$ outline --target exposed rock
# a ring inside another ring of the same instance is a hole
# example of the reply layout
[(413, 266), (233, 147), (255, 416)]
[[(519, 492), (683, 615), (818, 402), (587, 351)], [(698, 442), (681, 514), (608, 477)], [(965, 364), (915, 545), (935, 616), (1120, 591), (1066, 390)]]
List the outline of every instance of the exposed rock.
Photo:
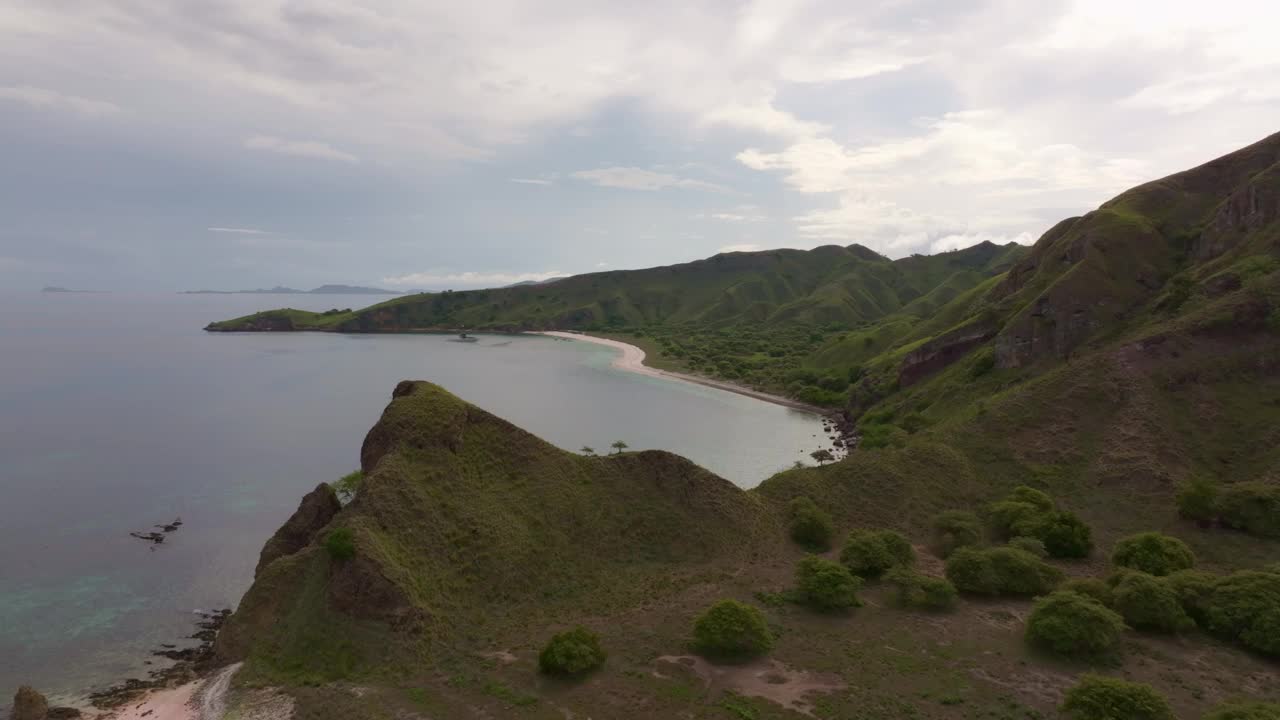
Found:
[(341, 505), (333, 488), (326, 483), (322, 483), (303, 498), (297, 510), (276, 532), (263, 547), (255, 572), (255, 577), (260, 574), (265, 567), (278, 558), (295, 553), (308, 545), (319, 531), (326, 526), (341, 509)]
[(994, 324), (987, 322), (980, 322), (962, 327), (934, 338), (910, 353), (904, 358), (899, 370), (899, 384), (903, 387), (907, 387), (947, 367), (964, 356), (976, 347), (991, 339), (997, 333)]
[(1233, 291), (1240, 289), (1242, 286), (1241, 278), (1236, 273), (1230, 272), (1224, 272), (1210, 278), (1203, 284), (1203, 288), (1206, 294), (1210, 297), (1219, 297)]
[(24, 685), (20, 687), (15, 695), (11, 715), (12, 720), (44, 720), (48, 711), (48, 706), (46, 698), (32, 687)]
[(1231, 194), (1219, 208), (1203, 231), (1192, 245), (1192, 251), (1197, 260), (1206, 260), (1220, 255), (1231, 249), (1247, 234), (1257, 230), (1280, 217), (1280, 169), (1274, 167), (1261, 173), (1244, 187)]
[(82, 713), (79, 709), (70, 707), (54, 707), (49, 709), (46, 715), (46, 720), (74, 720), (82, 717)]

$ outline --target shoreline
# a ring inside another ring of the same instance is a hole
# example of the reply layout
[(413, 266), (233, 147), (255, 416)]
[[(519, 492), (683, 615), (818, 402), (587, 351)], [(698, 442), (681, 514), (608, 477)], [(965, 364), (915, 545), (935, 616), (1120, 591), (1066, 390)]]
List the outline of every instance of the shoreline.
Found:
[(576, 332), (556, 331), (532, 331), (527, 333), (571, 340), (577, 340), (610, 347), (622, 352), (611, 362), (614, 368), (643, 375), (686, 382), (729, 392), (823, 417), (835, 416), (834, 411), (780, 396), (756, 390), (732, 383), (679, 372), (658, 369), (644, 364), (646, 353), (640, 347), (616, 340)]

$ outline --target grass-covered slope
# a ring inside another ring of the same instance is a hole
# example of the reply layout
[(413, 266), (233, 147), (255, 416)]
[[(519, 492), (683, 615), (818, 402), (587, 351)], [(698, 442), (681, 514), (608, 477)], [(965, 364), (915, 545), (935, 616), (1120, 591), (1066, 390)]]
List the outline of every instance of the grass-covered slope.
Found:
[(351, 313), (320, 314), (291, 310), (274, 310), (209, 325), (214, 331), (295, 330), (335, 330), (345, 332), (387, 332), (440, 329), (592, 329), (687, 324), (722, 327), (749, 324), (849, 325), (876, 320), (919, 301), (936, 303), (1006, 269), (1022, 251), (1016, 246), (999, 247), (988, 243), (961, 251), (891, 261), (861, 246), (726, 253), (684, 264), (638, 270), (591, 273), (540, 284), (493, 289), (421, 294), (399, 298)]

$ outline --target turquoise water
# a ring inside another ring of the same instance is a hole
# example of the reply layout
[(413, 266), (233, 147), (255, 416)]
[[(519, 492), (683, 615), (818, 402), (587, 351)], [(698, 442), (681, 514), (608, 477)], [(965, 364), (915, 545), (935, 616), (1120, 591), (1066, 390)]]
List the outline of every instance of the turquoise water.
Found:
[[(478, 343), (456, 343), (438, 335), (352, 336), (321, 334), (208, 334), (199, 329), (209, 322), (280, 304), (316, 310), (371, 304), (382, 298), (333, 296), (97, 295), (30, 294), (0, 296), (0, 668), (0, 706), (21, 682), (67, 696), (145, 673), (149, 650), (194, 632), (194, 610), (233, 606), (248, 585), (260, 547), (308, 490), (357, 468), (360, 444), (400, 379), (426, 379), (568, 450), (590, 445), (602, 451), (619, 438), (635, 449), (660, 448), (679, 453), (747, 488), (824, 444), (816, 417), (719, 390), (615, 370), (611, 348), (534, 336), (482, 336)], [(180, 516), (185, 525), (163, 545), (152, 546), (127, 535)]]

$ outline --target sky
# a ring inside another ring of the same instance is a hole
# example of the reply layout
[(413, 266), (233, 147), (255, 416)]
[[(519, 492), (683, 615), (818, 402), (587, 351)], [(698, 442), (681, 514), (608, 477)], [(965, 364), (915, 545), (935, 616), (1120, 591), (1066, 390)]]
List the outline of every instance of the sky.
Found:
[(1280, 4), (1268, 1), (1018, 0), (752, 1), (400, 0), (0, 0), (0, 289), (170, 290), (348, 283), (404, 289), (493, 286), (566, 274), (684, 262), (726, 251), (861, 243), (891, 257), (950, 250), (985, 241), (1031, 243), (1057, 220), (1085, 212), (1126, 188), (1206, 161), (1280, 130)]

